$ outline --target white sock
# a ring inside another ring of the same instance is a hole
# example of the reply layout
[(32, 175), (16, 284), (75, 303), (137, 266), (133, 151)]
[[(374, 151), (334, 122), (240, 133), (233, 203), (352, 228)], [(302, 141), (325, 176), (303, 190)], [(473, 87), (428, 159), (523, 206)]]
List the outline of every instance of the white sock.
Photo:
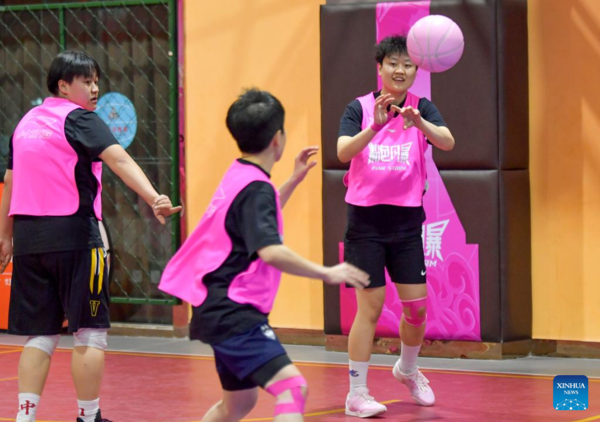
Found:
[(417, 368), (417, 362), (419, 353), (421, 346), (407, 346), (402, 341), (401, 346), (401, 355), (399, 361), (395, 364), (397, 365), (399, 364), (400, 371), (405, 374), (410, 374), (414, 372)]
[(78, 400), (78, 417), (84, 422), (93, 422), (99, 409), (99, 398), (89, 401), (84, 401)]
[(358, 388), (367, 388), (367, 377), (369, 365), (369, 362), (356, 362), (349, 359), (349, 371), (350, 387), (350, 391), (353, 392)]
[(19, 411), (17, 415), (16, 422), (30, 422), (35, 421), (35, 417), (38, 406), (40, 400), (40, 396), (36, 394), (28, 393), (21, 393), (18, 395), (19, 403)]

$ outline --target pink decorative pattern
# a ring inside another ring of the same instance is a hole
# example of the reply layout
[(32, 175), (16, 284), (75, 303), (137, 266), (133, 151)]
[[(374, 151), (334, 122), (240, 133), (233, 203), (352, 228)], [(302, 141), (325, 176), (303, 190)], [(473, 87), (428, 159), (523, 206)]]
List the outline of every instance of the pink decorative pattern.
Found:
[[(424, 198), (424, 203), (427, 219), (423, 227), (423, 236), (428, 285), (428, 308), (426, 338), (444, 340), (467, 340), (480, 341), (479, 258), (478, 245), (467, 245), (465, 232), (432, 157), (432, 149), (428, 148), (426, 156), (429, 189)], [(418, 19), (429, 15), (429, 1), (421, 2), (381, 3), (377, 4), (377, 41), (394, 34), (406, 35), (411, 27)], [(397, 337), (402, 307), (396, 290), (386, 271), (386, 300), (377, 328), (376, 335), (380, 337)], [(344, 334), (348, 334), (356, 312), (356, 298), (354, 290), (342, 286), (340, 291), (341, 311), (341, 326)], [(420, 69), (411, 92), (421, 97), (431, 98), (431, 82), (430, 73)], [(343, 260), (343, 244), (340, 243), (340, 260)], [(381, 80), (377, 84), (381, 89)]]

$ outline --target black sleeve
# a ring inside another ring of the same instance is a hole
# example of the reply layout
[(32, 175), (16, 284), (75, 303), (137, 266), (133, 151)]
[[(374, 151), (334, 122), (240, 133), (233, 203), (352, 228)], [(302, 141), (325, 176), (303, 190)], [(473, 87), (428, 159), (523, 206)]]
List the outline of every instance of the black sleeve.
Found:
[(9, 142), (9, 146), (7, 160), (7, 167), (6, 165), (7, 170), (13, 170), (13, 139), (14, 133), (10, 138)]
[(424, 119), (433, 124), (437, 126), (442, 126), (447, 127), (447, 125), (443, 119), (442, 115), (434, 104), (426, 98), (421, 98), (419, 101), (418, 108), (421, 115)]
[(65, 122), (65, 133), (70, 142), (75, 142), (80, 144), (88, 153), (92, 159), (97, 159), (100, 154), (107, 148), (118, 143), (108, 127), (96, 113), (81, 109), (77, 109), (70, 113)]
[(234, 216), (238, 232), (245, 244), (248, 252), (248, 257), (253, 257), (258, 250), (267, 246), (283, 244), (282, 243), (278, 228), (277, 211), (277, 207), (274, 189), (269, 183), (257, 181), (251, 183), (239, 193), (232, 204), (234, 211)]
[(356, 135), (362, 131), (362, 120), (363, 116), (362, 107), (359, 101), (356, 99), (347, 105), (347, 106), (342, 116), (340, 121), (340, 125), (338, 133), (338, 137), (344, 136), (348, 136), (352, 137)]

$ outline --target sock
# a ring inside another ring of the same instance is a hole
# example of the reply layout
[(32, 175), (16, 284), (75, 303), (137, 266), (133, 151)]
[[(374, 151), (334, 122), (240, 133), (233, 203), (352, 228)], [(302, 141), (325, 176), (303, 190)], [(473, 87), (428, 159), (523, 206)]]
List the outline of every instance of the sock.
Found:
[(369, 362), (356, 362), (349, 359), (349, 371), (350, 387), (350, 391), (353, 392), (358, 388), (367, 388), (367, 377), (369, 365)]
[(417, 368), (417, 362), (419, 353), (421, 346), (407, 346), (402, 341), (401, 346), (401, 355), (399, 360), (396, 365), (400, 364), (399, 365), (400, 371), (405, 374), (410, 374), (414, 372)]
[(89, 401), (84, 401), (78, 400), (78, 418), (85, 422), (94, 422), (96, 415), (99, 410), (99, 398)]
[(17, 415), (16, 422), (26, 422), (35, 421), (35, 417), (38, 406), (40, 400), (40, 396), (36, 394), (28, 393), (21, 393), (18, 395), (19, 403), (19, 411)]

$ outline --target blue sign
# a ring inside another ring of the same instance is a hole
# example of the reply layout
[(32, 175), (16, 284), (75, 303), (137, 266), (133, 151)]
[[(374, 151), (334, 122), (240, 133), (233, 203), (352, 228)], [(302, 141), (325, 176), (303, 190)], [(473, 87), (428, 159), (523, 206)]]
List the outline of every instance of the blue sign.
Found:
[(553, 384), (554, 390), (553, 398), (555, 410), (588, 410), (588, 379), (586, 376), (574, 375), (562, 375), (554, 377)]
[(114, 92), (103, 95), (99, 100), (97, 104), (96, 112), (107, 125), (121, 146), (126, 149), (133, 142), (137, 129), (137, 116), (132, 102), (125, 96), (119, 93)]

